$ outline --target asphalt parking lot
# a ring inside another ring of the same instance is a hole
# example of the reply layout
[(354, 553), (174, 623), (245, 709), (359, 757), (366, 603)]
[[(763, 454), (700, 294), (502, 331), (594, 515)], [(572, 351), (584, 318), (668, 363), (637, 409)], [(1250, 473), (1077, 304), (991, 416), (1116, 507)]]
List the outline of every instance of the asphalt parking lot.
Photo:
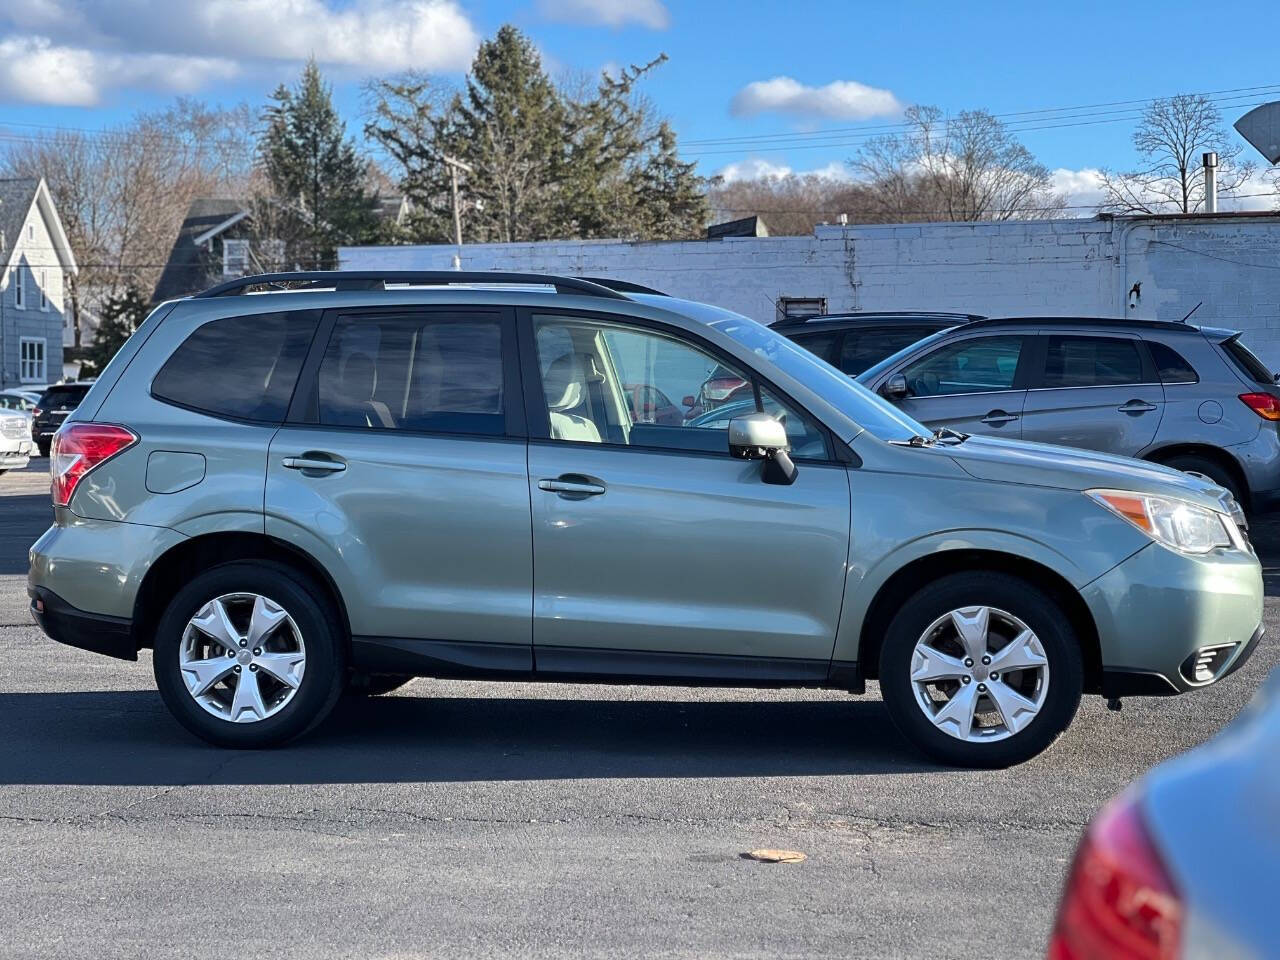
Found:
[[(1119, 715), (1088, 697), (1072, 729), (1046, 755), (1015, 769), (991, 773), (941, 769), (922, 762), (895, 733), (878, 699), (823, 692), (765, 692), (418, 681), (394, 696), (344, 703), (318, 732), (292, 748), (271, 752), (223, 752), (194, 740), (169, 718), (153, 688), (149, 660), (128, 664), (57, 646), (35, 628), (25, 607), (26, 548), (50, 521), (45, 459), (0, 478), (0, 843), (0, 957), (186, 957), (647, 956), (1030, 957), (1042, 954), (1062, 876), (1082, 826), (1105, 799), (1154, 764), (1211, 736), (1239, 711), (1266, 672), (1280, 662), (1280, 598), (1267, 601), (1268, 635), (1250, 665), (1213, 689), (1171, 700), (1129, 700)], [(739, 856), (761, 846), (806, 852), (804, 863), (765, 865)], [(1263, 557), (1280, 556), (1278, 524), (1257, 526)]]

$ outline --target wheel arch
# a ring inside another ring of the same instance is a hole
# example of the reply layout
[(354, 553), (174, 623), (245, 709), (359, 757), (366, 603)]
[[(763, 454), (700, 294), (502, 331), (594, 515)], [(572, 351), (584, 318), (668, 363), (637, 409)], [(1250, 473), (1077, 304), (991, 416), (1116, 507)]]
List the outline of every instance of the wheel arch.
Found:
[(1101, 692), (1102, 668), (1100, 640), (1096, 624), (1081, 594), (1066, 578), (1046, 565), (1027, 557), (990, 549), (954, 549), (934, 552), (914, 559), (896, 571), (880, 586), (863, 617), (858, 644), (858, 662), (863, 676), (872, 679), (878, 678), (880, 650), (888, 625), (901, 605), (924, 584), (954, 573), (981, 571), (999, 572), (1025, 581), (1049, 594), (1064, 610), (1080, 643), (1085, 675), (1085, 693)]
[(155, 629), (170, 598), (194, 576), (214, 566), (235, 561), (262, 561), (286, 567), (316, 584), (333, 604), (340, 617), (339, 624), (344, 642), (350, 642), (350, 622), (343, 598), (333, 579), (321, 564), (303, 550), (265, 534), (242, 532), (216, 532), (193, 537), (177, 543), (154, 561), (141, 582), (134, 602), (133, 631), (135, 642), (139, 648), (152, 646)]
[(1234, 479), (1246, 503), (1251, 494), (1247, 476), (1237, 459), (1229, 452), (1223, 448), (1201, 443), (1170, 444), (1142, 454), (1142, 459), (1164, 465), (1170, 460), (1180, 456), (1194, 456), (1209, 460), (1223, 467)]

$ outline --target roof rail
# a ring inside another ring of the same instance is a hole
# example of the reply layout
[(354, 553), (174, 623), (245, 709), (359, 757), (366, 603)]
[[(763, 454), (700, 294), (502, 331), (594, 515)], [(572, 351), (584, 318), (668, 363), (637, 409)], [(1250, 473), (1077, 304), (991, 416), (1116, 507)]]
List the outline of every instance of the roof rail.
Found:
[(669, 296), (665, 292), (646, 286), (629, 281), (616, 279), (579, 276), (574, 279), (596, 284), (621, 293), (635, 293), (662, 296)]
[(1009, 316), (988, 318), (978, 321), (973, 321), (975, 325), (986, 327), (1020, 324), (1040, 324), (1060, 326), (1109, 326), (1186, 331), (1195, 332), (1200, 328), (1185, 321), (1156, 320), (1125, 317), (1040, 316)]
[(799, 317), (790, 317), (776, 321), (771, 326), (775, 327), (784, 325), (801, 324), (810, 322), (894, 318), (949, 319), (959, 322), (971, 322), (988, 319), (985, 315), (940, 311), (887, 311), (870, 310), (852, 312), (821, 314)]
[(576, 278), (541, 274), (488, 271), (300, 271), (253, 275), (226, 281), (193, 296), (197, 298), (210, 298), (242, 294), (253, 287), (266, 287), (281, 290), (297, 289), (372, 290), (385, 289), (388, 284), (431, 286), (472, 285), (505, 285), (550, 286), (559, 294), (575, 294), (612, 299), (630, 300), (625, 294), (600, 283)]

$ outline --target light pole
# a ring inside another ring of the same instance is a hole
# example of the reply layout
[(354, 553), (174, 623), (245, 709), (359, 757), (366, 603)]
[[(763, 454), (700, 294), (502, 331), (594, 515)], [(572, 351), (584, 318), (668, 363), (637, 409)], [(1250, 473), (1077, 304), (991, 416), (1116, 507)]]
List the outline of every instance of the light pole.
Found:
[(457, 249), (453, 261), (453, 270), (461, 271), (462, 236), (459, 193), (458, 186), (458, 169), (464, 170), (469, 173), (474, 173), (474, 169), (469, 164), (447, 155), (441, 155), (441, 159), (450, 168), (451, 181), (452, 205), (455, 233), (455, 242)]

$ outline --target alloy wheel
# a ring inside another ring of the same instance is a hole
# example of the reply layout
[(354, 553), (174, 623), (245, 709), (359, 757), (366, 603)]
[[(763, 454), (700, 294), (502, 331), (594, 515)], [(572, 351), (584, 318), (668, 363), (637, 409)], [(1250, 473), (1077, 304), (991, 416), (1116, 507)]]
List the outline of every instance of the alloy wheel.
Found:
[(1022, 620), (1005, 611), (989, 606), (969, 606), (950, 611), (933, 622), (921, 635), (913, 651), (910, 672), (917, 703), (931, 723), (941, 731), (965, 742), (990, 742), (1006, 739), (1025, 729), (1039, 714), (1048, 692), (1050, 670), (1047, 656), (1038, 637)]
[(306, 663), (305, 645), (299, 628), (287, 611), (271, 599), (255, 593), (229, 593), (206, 602), (187, 623), (179, 649), (179, 670), (188, 693), (207, 713), (235, 723), (256, 723), (275, 715), (291, 701), (302, 682)]

